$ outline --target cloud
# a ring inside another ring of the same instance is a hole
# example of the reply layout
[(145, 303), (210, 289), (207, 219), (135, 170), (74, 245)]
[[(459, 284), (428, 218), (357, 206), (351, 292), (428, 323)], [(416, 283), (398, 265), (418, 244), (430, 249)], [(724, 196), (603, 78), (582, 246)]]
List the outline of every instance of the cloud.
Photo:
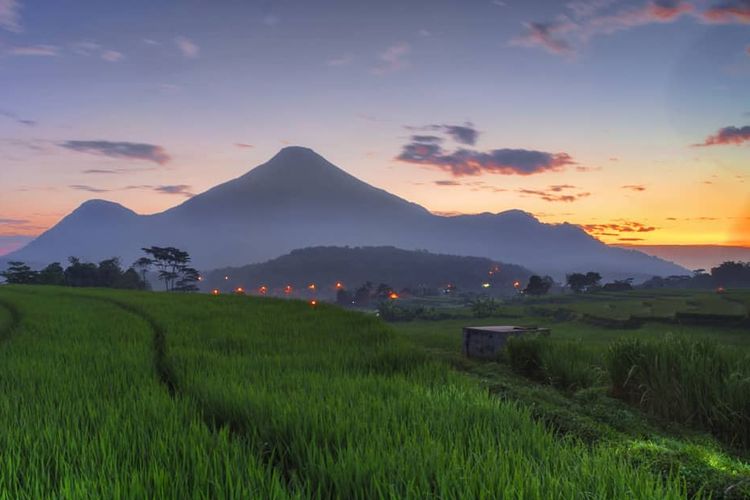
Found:
[(409, 44), (405, 42), (400, 42), (389, 47), (384, 51), (378, 55), (378, 64), (372, 69), (372, 73), (378, 75), (383, 75), (395, 72), (406, 68), (410, 66), (410, 62), (408, 58), (411, 48)]
[(418, 141), (419, 136), (413, 136), (411, 142), (403, 146), (401, 154), (395, 159), (403, 162), (434, 167), (449, 172), (456, 177), (465, 176), (475, 176), (487, 173), (506, 175), (530, 175), (550, 171), (560, 171), (575, 163), (567, 153), (550, 153), (532, 150), (503, 148), (486, 151), (479, 151), (461, 148), (452, 152), (444, 151), (440, 144), (434, 141)]
[(191, 186), (187, 185), (163, 185), (159, 186), (156, 186), (152, 189), (155, 191), (162, 194), (177, 195), (181, 195), (187, 197), (191, 197), (195, 195), (191, 192), (190, 193)]
[[(442, 132), (454, 141), (460, 144), (467, 145), (475, 145), (478, 139), (480, 133), (471, 122), (467, 122), (463, 125), (436, 124), (427, 125), (419, 127), (415, 127), (407, 126), (406, 129), (414, 131), (425, 131)], [(442, 138), (432, 135), (416, 135), (411, 138), (417, 142), (442, 142)]]
[(174, 39), (176, 45), (184, 57), (189, 59), (198, 57), (200, 50), (199, 46), (197, 45), (189, 39), (183, 36), (179, 36)]
[(638, 185), (632, 184), (634, 185), (624, 185), (620, 187), (623, 189), (629, 190), (637, 192), (641, 192), (646, 190), (646, 187), (643, 185)]
[(14, 56), (48, 57), (53, 57), (59, 55), (59, 47), (52, 45), (43, 45), (16, 46), (11, 47), (6, 50), (6, 54)]
[(94, 193), (103, 193), (120, 191), (143, 190), (153, 191), (160, 194), (175, 195), (181, 195), (187, 197), (192, 197), (194, 194), (190, 192), (191, 186), (187, 185), (160, 185), (156, 186), (150, 185), (131, 185), (120, 188), (107, 189), (86, 185), (75, 184), (69, 186), (70, 189)]
[(342, 55), (330, 58), (326, 61), (326, 65), (332, 67), (346, 66), (352, 63), (354, 59), (353, 55), (347, 54)]
[(85, 185), (76, 184), (74, 185), (69, 185), (70, 189), (88, 192), (95, 193), (101, 193), (108, 192), (111, 190)]
[(101, 53), (101, 58), (106, 61), (111, 62), (115, 62), (119, 61), (124, 58), (123, 54), (117, 51), (111, 50), (106, 50)]
[(571, 56), (575, 54), (594, 37), (613, 34), (617, 32), (651, 24), (664, 24), (673, 22), (683, 16), (693, 12), (694, 7), (690, 2), (683, 0), (650, 0), (638, 6), (621, 7), (619, 3), (611, 0), (580, 0), (566, 3), (567, 11), (551, 21), (525, 23), (525, 32), (509, 42), (511, 46), (539, 48), (555, 55)]
[(15, 226), (28, 224), (31, 221), (24, 219), (4, 218), (0, 218), (0, 225), (5, 226)]
[(0, 0), (0, 27), (8, 31), (14, 32), (18, 32), (22, 31), (20, 20), (20, 2), (17, 0)]
[(750, 142), (750, 126), (737, 127), (733, 126), (729, 126), (720, 129), (717, 133), (706, 138), (704, 142), (692, 145), (695, 147), (701, 147), (721, 145), (740, 145), (746, 142)]
[(618, 238), (618, 241), (625, 242), (631, 242), (644, 241), (644, 238), (630, 237), (622, 237)]
[(545, 50), (550, 53), (558, 55), (571, 55), (574, 51), (572, 45), (562, 36), (566, 33), (576, 29), (575, 25), (569, 22), (533, 22), (524, 24), (527, 32), (511, 40), (510, 45), (515, 46), (531, 48), (537, 47)]
[(750, 0), (727, 0), (718, 3), (703, 12), (703, 19), (709, 22), (716, 23), (750, 23)]
[(71, 140), (60, 144), (60, 146), (73, 151), (101, 155), (113, 158), (117, 158), (148, 161), (163, 165), (170, 161), (171, 157), (161, 146), (141, 143), (123, 142), (115, 142), (100, 140), (89, 141)]
[(595, 236), (621, 236), (623, 232), (629, 234), (636, 233), (645, 233), (652, 232), (658, 229), (657, 227), (644, 224), (636, 221), (621, 220), (610, 223), (602, 224), (588, 224), (580, 226), (588, 233)]
[(254, 146), (253, 144), (243, 143), (235, 143), (234, 146), (238, 148), (245, 149), (254, 148)]
[(20, 117), (15, 113), (7, 110), (0, 109), (0, 117), (4, 117), (14, 121), (20, 125), (29, 126), (33, 126), (38, 125), (36, 121), (28, 119), (24, 119)]
[(88, 169), (81, 172), (84, 174), (118, 174), (123, 173), (119, 170), (105, 169)]
[(433, 184), (440, 186), (460, 186), (461, 184), (460, 182), (452, 180), (438, 180), (433, 182), (435, 183)]
[(590, 196), (591, 192), (567, 193), (566, 191), (576, 189), (576, 187), (568, 184), (561, 185), (553, 185), (544, 190), (522, 189), (517, 190), (518, 193), (524, 196), (531, 196), (538, 197), (545, 201), (552, 202), (564, 202), (569, 203)]

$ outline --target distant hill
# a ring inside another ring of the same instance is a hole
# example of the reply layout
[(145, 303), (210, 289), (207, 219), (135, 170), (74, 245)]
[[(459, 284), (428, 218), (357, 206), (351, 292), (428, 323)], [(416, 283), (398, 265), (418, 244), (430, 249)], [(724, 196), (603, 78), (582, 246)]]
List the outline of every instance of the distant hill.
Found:
[(704, 269), (708, 270), (726, 261), (735, 261), (750, 262), (750, 247), (714, 245), (617, 245), (621, 247), (640, 251), (647, 254), (672, 261), (691, 270), (698, 269)]
[(139, 257), (142, 246), (176, 246), (190, 252), (196, 266), (204, 269), (266, 261), (300, 248), (323, 245), (380, 246), (385, 245), (457, 255), (473, 255), (506, 262), (513, 262), (561, 279), (567, 272), (595, 270), (607, 278), (646, 278), (656, 275), (682, 274), (686, 270), (674, 264), (633, 250), (610, 247), (586, 234), (580, 227), (569, 224), (544, 224), (529, 214), (519, 210), (450, 217), (434, 215), (422, 207), (360, 181), (307, 148), (289, 147), (283, 149), (269, 161), (236, 179), (220, 185), (162, 213), (143, 216), (115, 203), (99, 200), (86, 202), (51, 229), (8, 258), (37, 262), (63, 261), (72, 254), (93, 262), (118, 255), (126, 265)]
[[(315, 283), (318, 296), (332, 297), (336, 292), (336, 282), (341, 283), (344, 288), (351, 291), (368, 281), (376, 286), (382, 282), (398, 290), (408, 287), (436, 289), (452, 284), (460, 291), (486, 291), (500, 295), (514, 292), (513, 282), (519, 280), (525, 285), (532, 272), (520, 266), (496, 262), (486, 258), (436, 254), (423, 251), (411, 251), (390, 247), (313, 247), (297, 250), (267, 262), (235, 268), (222, 268), (205, 274), (202, 287), (206, 290), (217, 289), (228, 292), (240, 287), (254, 294), (261, 285), (268, 286), (270, 294), (282, 295), (285, 285), (291, 285), (296, 296), (309, 296), (308, 284)], [(483, 288), (482, 283), (491, 283), (491, 288)]]

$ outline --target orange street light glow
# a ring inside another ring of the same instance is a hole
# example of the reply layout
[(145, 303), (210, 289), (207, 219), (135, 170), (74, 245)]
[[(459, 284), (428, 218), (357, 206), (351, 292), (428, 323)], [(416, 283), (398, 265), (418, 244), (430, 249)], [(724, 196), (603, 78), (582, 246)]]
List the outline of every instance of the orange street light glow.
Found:
[(338, 289), (343, 289), (344, 286), (342, 282), (338, 282), (335, 284), (335, 288)]
[(521, 285), (520, 281), (516, 280), (513, 284), (514, 288), (519, 289)]
[(217, 289), (213, 289), (211, 293), (215, 296), (220, 294), (220, 291)]
[(310, 301), (310, 305), (314, 307), (317, 305), (317, 300), (314, 300), (314, 299)]
[(399, 298), (399, 296), (396, 292), (392, 292), (389, 294), (389, 298), (392, 300), (395, 300)]
[(240, 287), (238, 287), (235, 289), (235, 293), (240, 294), (244, 294), (245, 292), (244, 288)]
[(286, 287), (284, 289), (284, 293), (287, 294), (287, 295), (292, 293), (292, 286), (290, 285), (286, 285)]
[(316, 287), (315, 283), (310, 283), (312, 284), (309, 284), (307, 288), (314, 291), (316, 288)]
[(259, 293), (263, 295), (265, 295), (266, 294), (268, 290), (267, 286), (264, 285), (259, 288)]

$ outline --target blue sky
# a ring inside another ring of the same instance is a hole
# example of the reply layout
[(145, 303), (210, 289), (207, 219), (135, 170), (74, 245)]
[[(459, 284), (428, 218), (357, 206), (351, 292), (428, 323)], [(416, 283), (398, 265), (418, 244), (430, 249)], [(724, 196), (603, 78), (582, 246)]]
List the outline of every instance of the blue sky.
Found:
[[(549, 222), (570, 221), (588, 226), (598, 237), (611, 242), (707, 243), (750, 242), (747, 232), (750, 135), (750, 4), (747, 0), (643, 1), (580, 0), (571, 2), (497, 1), (133, 1), (125, 2), (0, 0), (0, 236), (35, 235), (88, 198), (110, 198), (145, 214), (163, 209), (265, 161), (286, 144), (308, 145), (357, 177), (439, 212), (466, 213), (522, 208)], [(474, 143), (455, 142), (445, 126), (466, 126), (478, 132)], [(431, 136), (438, 147), (420, 158), (403, 154), (407, 149), (427, 151), (413, 136)], [(686, 195), (702, 203), (685, 203)]]

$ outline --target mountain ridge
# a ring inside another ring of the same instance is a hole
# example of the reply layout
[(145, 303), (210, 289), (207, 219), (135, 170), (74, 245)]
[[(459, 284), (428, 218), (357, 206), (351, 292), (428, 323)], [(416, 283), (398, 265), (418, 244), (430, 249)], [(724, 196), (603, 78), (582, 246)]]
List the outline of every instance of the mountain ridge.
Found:
[(559, 277), (572, 271), (597, 270), (606, 276), (647, 278), (656, 275), (681, 274), (686, 270), (669, 262), (637, 252), (608, 246), (571, 224), (544, 224), (527, 212), (515, 209), (494, 214), (443, 216), (433, 214), (423, 207), (361, 181), (308, 148), (291, 147), (283, 149), (272, 158), (241, 176), (211, 188), (176, 206), (157, 214), (140, 215), (121, 205), (103, 200), (89, 200), (25, 247), (5, 257), (36, 262), (62, 261), (72, 254), (92, 261), (120, 255), (125, 263), (135, 261), (144, 245), (176, 246), (191, 252), (196, 266), (204, 269), (243, 265), (268, 260), (301, 248), (317, 246), (393, 246), (409, 250), (424, 249), (438, 253), (483, 257), (525, 266), (535, 271)]

